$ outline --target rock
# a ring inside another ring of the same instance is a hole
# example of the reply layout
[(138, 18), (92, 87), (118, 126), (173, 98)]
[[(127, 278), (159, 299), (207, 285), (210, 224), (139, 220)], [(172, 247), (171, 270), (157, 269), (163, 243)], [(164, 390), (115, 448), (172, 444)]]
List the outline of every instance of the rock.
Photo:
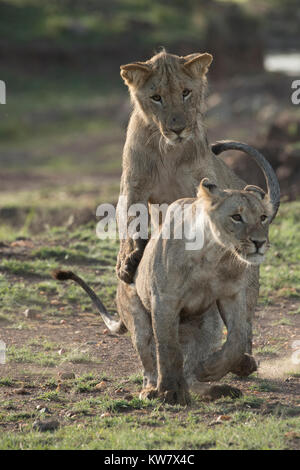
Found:
[(105, 381), (101, 381), (101, 382), (95, 385), (95, 389), (98, 390), (104, 390), (102, 389), (106, 388), (106, 384)]
[(39, 410), (40, 413), (43, 414), (41, 413), (51, 414), (51, 410), (50, 412), (49, 408), (45, 407), (41, 407)]
[(34, 429), (41, 432), (52, 431), (54, 431), (59, 428), (60, 424), (57, 420), (47, 420), (43, 421), (37, 420), (33, 423), (33, 429)]
[(231, 417), (228, 415), (221, 415), (217, 418), (216, 422), (220, 422), (227, 421), (231, 420)]
[(11, 243), (11, 247), (19, 247), (23, 248), (25, 247), (32, 248), (34, 246), (32, 242), (32, 241), (28, 240), (30, 239), (21, 238)]
[(21, 388), (17, 388), (13, 390), (13, 393), (20, 395), (27, 395), (30, 393), (23, 387), (19, 387)]

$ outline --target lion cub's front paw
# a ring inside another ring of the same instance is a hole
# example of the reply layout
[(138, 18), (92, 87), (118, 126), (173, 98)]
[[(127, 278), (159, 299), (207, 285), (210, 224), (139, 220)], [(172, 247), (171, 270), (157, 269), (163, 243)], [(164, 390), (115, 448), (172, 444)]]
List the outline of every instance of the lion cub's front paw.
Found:
[(233, 373), (241, 377), (246, 377), (257, 370), (257, 364), (255, 359), (252, 355), (245, 353), (242, 359), (239, 364), (232, 369), (231, 370)]
[(174, 405), (178, 404), (182, 406), (186, 406), (190, 404), (191, 400), (190, 395), (187, 388), (185, 387), (179, 387), (175, 389), (174, 389), (159, 391), (158, 396), (162, 401), (169, 404)]
[(158, 392), (157, 388), (153, 387), (147, 387), (143, 389), (142, 390), (139, 395), (139, 398), (142, 399), (148, 399), (150, 400), (158, 397)]
[(117, 275), (119, 278), (119, 279), (128, 284), (131, 284), (133, 281), (136, 270), (136, 266), (132, 266), (132, 265), (126, 262), (126, 259), (125, 261), (117, 270)]
[(131, 251), (129, 251), (129, 246), (126, 246), (127, 252), (123, 252), (119, 253), (118, 261), (116, 269), (118, 277), (123, 281), (129, 284), (133, 282), (136, 271), (142, 257), (145, 246), (147, 240), (143, 240), (138, 242), (140, 243), (135, 242), (135, 248), (131, 247)]

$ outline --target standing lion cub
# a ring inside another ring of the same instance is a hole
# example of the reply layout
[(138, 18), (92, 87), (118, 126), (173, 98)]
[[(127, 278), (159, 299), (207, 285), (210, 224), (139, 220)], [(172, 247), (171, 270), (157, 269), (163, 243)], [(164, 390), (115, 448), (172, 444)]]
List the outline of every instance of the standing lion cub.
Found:
[[(196, 381), (216, 381), (243, 363), (249, 372), (256, 367), (254, 358), (247, 353), (248, 331), (246, 298), (243, 288), (252, 266), (261, 264), (269, 245), (268, 236), (269, 225), (276, 214), (279, 203), (279, 185), (274, 172), (266, 160), (257, 152), (256, 160), (263, 170), (267, 180), (268, 194), (256, 186), (247, 186), (242, 190), (220, 189), (206, 178), (202, 179), (196, 198), (178, 200), (168, 208), (173, 228), (179, 225), (195, 228), (188, 232), (202, 231), (202, 245), (188, 251), (186, 244), (189, 240), (186, 236), (178, 239), (174, 237), (164, 238), (164, 227), (168, 220), (167, 216), (155, 239), (151, 238), (147, 245), (133, 283), (129, 285), (122, 282), (118, 284), (117, 303), (120, 320), (116, 321), (106, 310), (100, 300), (81, 278), (70, 272), (59, 271), (54, 274), (58, 280), (72, 279), (83, 287), (93, 300), (110, 331), (130, 331), (132, 340), (141, 360), (144, 371), (144, 384), (141, 396), (145, 398), (157, 396), (170, 403), (189, 404), (188, 387)], [(216, 303), (227, 329), (227, 341), (218, 351), (211, 350), (208, 343), (206, 357), (199, 354), (198, 333), (194, 333), (202, 317), (211, 305)], [(179, 218), (172, 209), (176, 203), (176, 207), (188, 208), (182, 211), (183, 217)]]
[[(171, 204), (178, 199), (195, 197), (201, 180), (206, 177), (221, 189), (243, 189), (246, 183), (240, 179), (212, 149), (208, 143), (204, 121), (205, 109), (205, 94), (208, 70), (212, 61), (212, 55), (208, 53), (194, 53), (182, 57), (162, 51), (144, 62), (135, 62), (121, 66), (121, 76), (128, 87), (133, 107), (129, 123), (124, 147), (119, 201), (126, 199), (128, 209), (138, 203), (150, 208), (150, 216), (153, 221), (154, 204)], [(120, 282), (131, 284), (145, 247), (145, 240), (131, 238), (130, 235), (121, 240), (116, 269)], [(222, 334), (223, 324), (217, 304), (212, 304), (199, 324), (192, 329), (194, 335), (198, 334), (198, 349), (200, 354), (218, 345)], [(251, 355), (252, 347), (252, 320), (257, 302), (259, 287), (259, 268), (255, 266), (249, 271), (242, 287), (247, 302), (248, 342), (247, 350)], [(124, 215), (118, 203), (118, 221)], [(132, 219), (128, 217), (126, 222), (128, 227)], [(234, 372), (240, 375), (241, 370), (237, 368)], [(231, 146), (222, 145), (224, 151)]]

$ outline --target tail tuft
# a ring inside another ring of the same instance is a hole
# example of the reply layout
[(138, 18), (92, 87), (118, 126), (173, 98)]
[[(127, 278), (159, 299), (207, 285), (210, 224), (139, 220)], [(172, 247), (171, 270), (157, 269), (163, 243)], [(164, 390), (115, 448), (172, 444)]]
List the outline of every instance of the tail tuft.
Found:
[(61, 281), (70, 280), (68, 279), (73, 279), (74, 275), (73, 272), (70, 271), (56, 270), (52, 272), (52, 277), (57, 280)]

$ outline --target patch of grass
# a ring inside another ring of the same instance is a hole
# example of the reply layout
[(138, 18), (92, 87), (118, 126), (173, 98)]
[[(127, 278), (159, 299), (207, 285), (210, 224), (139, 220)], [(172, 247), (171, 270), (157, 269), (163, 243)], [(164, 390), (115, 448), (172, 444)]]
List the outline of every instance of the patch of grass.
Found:
[(65, 400), (59, 392), (55, 391), (48, 391), (38, 396), (36, 399), (39, 400), (47, 401), (52, 402), (61, 402), (65, 401)]
[(11, 316), (7, 314), (1, 313), (0, 314), (0, 322), (5, 322), (10, 323), (12, 320)]
[(256, 390), (262, 392), (275, 392), (279, 390), (279, 385), (277, 384), (272, 383), (271, 381), (265, 380), (258, 380), (257, 378), (257, 383), (253, 384), (250, 384), (249, 387), (250, 390)]
[(280, 348), (273, 346), (262, 346), (264, 347), (256, 348), (255, 350), (255, 354), (268, 357), (274, 357), (278, 356), (278, 352)]
[(300, 314), (300, 306), (298, 309), (291, 311), (287, 312), (288, 315), (296, 315)]
[(78, 393), (83, 393), (90, 392), (94, 391), (94, 387), (99, 383), (99, 379), (95, 378), (96, 377), (92, 374), (85, 374), (75, 379), (74, 384), (73, 390)]
[(50, 260), (44, 261), (39, 260), (27, 261), (23, 261), (16, 259), (3, 259), (1, 263), (0, 270), (8, 273), (22, 276), (39, 277), (45, 277), (49, 280), (49, 273), (59, 267), (58, 264), (48, 261)]
[(56, 389), (58, 385), (58, 382), (56, 378), (52, 377), (50, 377), (50, 378), (46, 380), (47, 381), (43, 384), (44, 386), (45, 387), (50, 388), (52, 390)]
[(30, 346), (36, 346), (40, 348), (45, 351), (58, 351), (60, 347), (59, 346), (57, 343), (52, 342), (47, 339), (39, 338), (31, 338), (33, 339), (29, 340), (27, 344)]
[(101, 361), (100, 360), (96, 358), (92, 358), (89, 353), (77, 351), (72, 351), (65, 355), (63, 362), (70, 362), (74, 364), (87, 364), (93, 362), (99, 363)]
[(279, 213), (275, 220), (270, 227), (270, 240), (272, 245), (267, 255), (266, 261), (261, 268), (261, 294), (263, 298), (269, 298), (270, 296), (291, 297), (300, 297), (300, 271), (299, 267), (300, 255), (300, 201), (296, 201), (291, 203), (283, 203), (280, 208)]
[(156, 402), (152, 400), (142, 400), (138, 398), (133, 398), (133, 399), (129, 401), (121, 399), (119, 400), (114, 400), (108, 399), (106, 403), (103, 404), (103, 406), (106, 411), (113, 412), (127, 411), (137, 409), (143, 409), (147, 408), (152, 407)]
[(22, 421), (33, 418), (34, 417), (34, 413), (22, 412), (12, 412), (14, 413), (0, 414), (0, 422), (5, 423), (12, 423)]
[(62, 248), (58, 246), (49, 248), (45, 247), (40, 248), (32, 252), (32, 256), (41, 259), (48, 260), (52, 258), (58, 261), (62, 261), (75, 264), (80, 263), (84, 263), (88, 264), (98, 262), (98, 260), (87, 256), (85, 252), (80, 252), (79, 250)]
[(128, 381), (131, 383), (139, 385), (142, 385), (143, 383), (143, 375), (141, 374), (132, 374), (132, 375), (128, 377)]
[(8, 362), (13, 363), (23, 363), (36, 364), (40, 366), (44, 366), (53, 367), (58, 364), (61, 360), (60, 356), (56, 353), (48, 351), (33, 351), (31, 347), (25, 347), (18, 348), (14, 346), (9, 346), (7, 349)]
[(9, 387), (13, 385), (14, 381), (9, 377), (4, 377), (0, 378), (0, 386), (5, 386)]
[(281, 318), (281, 319), (272, 323), (273, 326), (282, 325), (292, 326), (293, 324), (293, 322), (288, 318)]
[[(288, 443), (288, 432), (299, 432), (300, 428), (299, 420), (296, 416), (283, 419), (272, 415), (262, 417), (254, 414), (238, 412), (232, 415), (230, 421), (224, 422), (218, 426), (210, 426), (203, 422), (190, 421), (188, 427), (184, 419), (164, 413), (160, 415), (159, 427), (151, 424), (157, 422), (158, 416), (152, 418), (148, 416), (143, 417), (126, 414), (115, 415), (106, 418), (88, 417), (88, 426), (80, 427), (73, 423), (62, 427), (53, 433), (41, 433), (29, 430), (24, 433), (17, 433), (9, 432), (1, 433), (0, 445), (3, 450), (10, 449), (18, 449), (21, 443), (24, 449), (105, 449), (126, 450), (135, 449), (154, 450), (159, 449), (163, 450), (182, 449), (191, 450), (206, 449), (251, 450), (287, 449)], [(89, 415), (88, 403), (81, 402), (79, 409), (85, 410)], [(148, 431), (141, 433), (141, 428)]]

